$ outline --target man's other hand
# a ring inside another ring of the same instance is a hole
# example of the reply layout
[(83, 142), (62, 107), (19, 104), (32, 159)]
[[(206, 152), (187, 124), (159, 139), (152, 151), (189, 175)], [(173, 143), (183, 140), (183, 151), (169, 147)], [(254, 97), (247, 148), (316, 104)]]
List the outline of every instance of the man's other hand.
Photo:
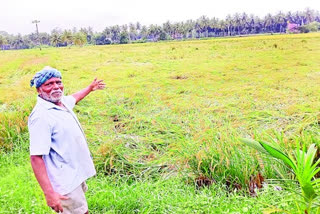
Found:
[(65, 200), (69, 199), (68, 197), (61, 195), (55, 192), (50, 193), (45, 195), (48, 207), (49, 206), (53, 210), (58, 213), (61, 212), (63, 212), (63, 210), (60, 200)]

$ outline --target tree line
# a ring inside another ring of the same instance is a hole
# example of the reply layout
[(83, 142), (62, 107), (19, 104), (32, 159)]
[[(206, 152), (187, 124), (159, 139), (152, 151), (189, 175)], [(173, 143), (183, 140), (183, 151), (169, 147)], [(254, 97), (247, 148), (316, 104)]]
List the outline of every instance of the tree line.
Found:
[[(299, 32), (306, 33), (313, 31), (318, 31), (320, 28), (320, 12), (308, 8), (303, 11), (291, 12), (284, 13), (280, 11), (276, 15), (268, 14), (262, 18), (252, 14), (242, 13), (236, 13), (232, 15), (228, 15), (225, 19), (209, 18), (206, 16), (202, 16), (196, 20), (189, 20), (181, 22), (177, 22), (173, 23), (168, 21), (160, 25), (152, 24), (148, 26), (142, 25), (138, 22), (121, 25), (108, 26), (101, 32), (93, 32), (92, 27), (68, 30), (54, 29), (50, 33), (33, 33), (26, 35), (13, 35), (4, 31), (0, 31), (0, 45), (2, 49), (24, 49), (33, 48), (39, 46), (53, 46), (57, 47), (77, 45), (82, 46), (86, 44), (96, 45), (119, 44), (133, 43), (154, 42), (162, 40), (169, 40), (192, 39), (212, 37), (216, 37), (237, 36), (255, 34)], [(291, 24), (291, 28), (287, 27)], [(291, 29), (294, 25), (294, 30)]]

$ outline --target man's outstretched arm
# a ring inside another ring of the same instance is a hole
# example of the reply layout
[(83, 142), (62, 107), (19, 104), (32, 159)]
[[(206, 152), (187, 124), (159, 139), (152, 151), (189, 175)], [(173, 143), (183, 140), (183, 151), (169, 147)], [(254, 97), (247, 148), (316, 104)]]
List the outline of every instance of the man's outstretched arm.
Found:
[(31, 158), (31, 164), (36, 178), (42, 189), (46, 199), (47, 203), (47, 205), (57, 212), (63, 212), (63, 209), (60, 200), (65, 200), (69, 198), (65, 196), (63, 196), (54, 191), (50, 182), (44, 162), (41, 155), (31, 155), (30, 160)]
[(93, 82), (87, 87), (71, 95), (76, 99), (76, 103), (77, 103), (85, 97), (91, 92), (97, 90), (101, 90), (105, 88), (105, 83), (103, 83), (103, 80), (97, 80), (97, 78), (95, 78)]

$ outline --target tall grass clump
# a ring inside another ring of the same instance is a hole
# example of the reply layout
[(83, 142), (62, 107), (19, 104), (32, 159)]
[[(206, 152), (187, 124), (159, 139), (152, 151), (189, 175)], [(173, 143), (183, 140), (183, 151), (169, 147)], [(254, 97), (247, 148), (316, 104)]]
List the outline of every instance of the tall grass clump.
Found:
[(27, 149), (28, 143), (28, 132), (27, 123), (28, 117), (32, 109), (32, 105), (29, 101), (22, 103), (17, 102), (9, 105), (5, 105), (0, 112), (0, 152), (8, 152), (12, 151), (16, 149)]

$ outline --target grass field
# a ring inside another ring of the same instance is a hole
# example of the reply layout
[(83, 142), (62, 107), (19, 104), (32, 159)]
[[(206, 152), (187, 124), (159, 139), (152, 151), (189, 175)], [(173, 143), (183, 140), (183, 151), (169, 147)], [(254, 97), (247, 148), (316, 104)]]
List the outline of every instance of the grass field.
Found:
[[(0, 196), (0, 213), (50, 213), (39, 186), (34, 178), (29, 161), (28, 146), (27, 118), (36, 101), (36, 91), (28, 85), (36, 71), (49, 64), (62, 72), (66, 95), (85, 87), (96, 77), (104, 79), (107, 86), (106, 90), (95, 92), (77, 105), (75, 111), (86, 133), (97, 170), (99, 174), (88, 181), (89, 189), (87, 196), (91, 213), (270, 213), (275, 210), (281, 213), (301, 213), (304, 208), (300, 204), (301, 197), (286, 189), (296, 189), (296, 184), (279, 180), (293, 178), (292, 174), (282, 165), (257, 153), (239, 142), (240, 137), (260, 139), (277, 143), (290, 151), (297, 142), (320, 145), (319, 109), (320, 75), (320, 33), (265, 36), (157, 43), (63, 48), (51, 48), (40, 50), (0, 51)], [(257, 197), (251, 197), (249, 185), (258, 172), (266, 179), (264, 187), (256, 192)], [(198, 180), (205, 178), (214, 182), (208, 187), (199, 187)], [(282, 190), (275, 190), (280, 186)]]

